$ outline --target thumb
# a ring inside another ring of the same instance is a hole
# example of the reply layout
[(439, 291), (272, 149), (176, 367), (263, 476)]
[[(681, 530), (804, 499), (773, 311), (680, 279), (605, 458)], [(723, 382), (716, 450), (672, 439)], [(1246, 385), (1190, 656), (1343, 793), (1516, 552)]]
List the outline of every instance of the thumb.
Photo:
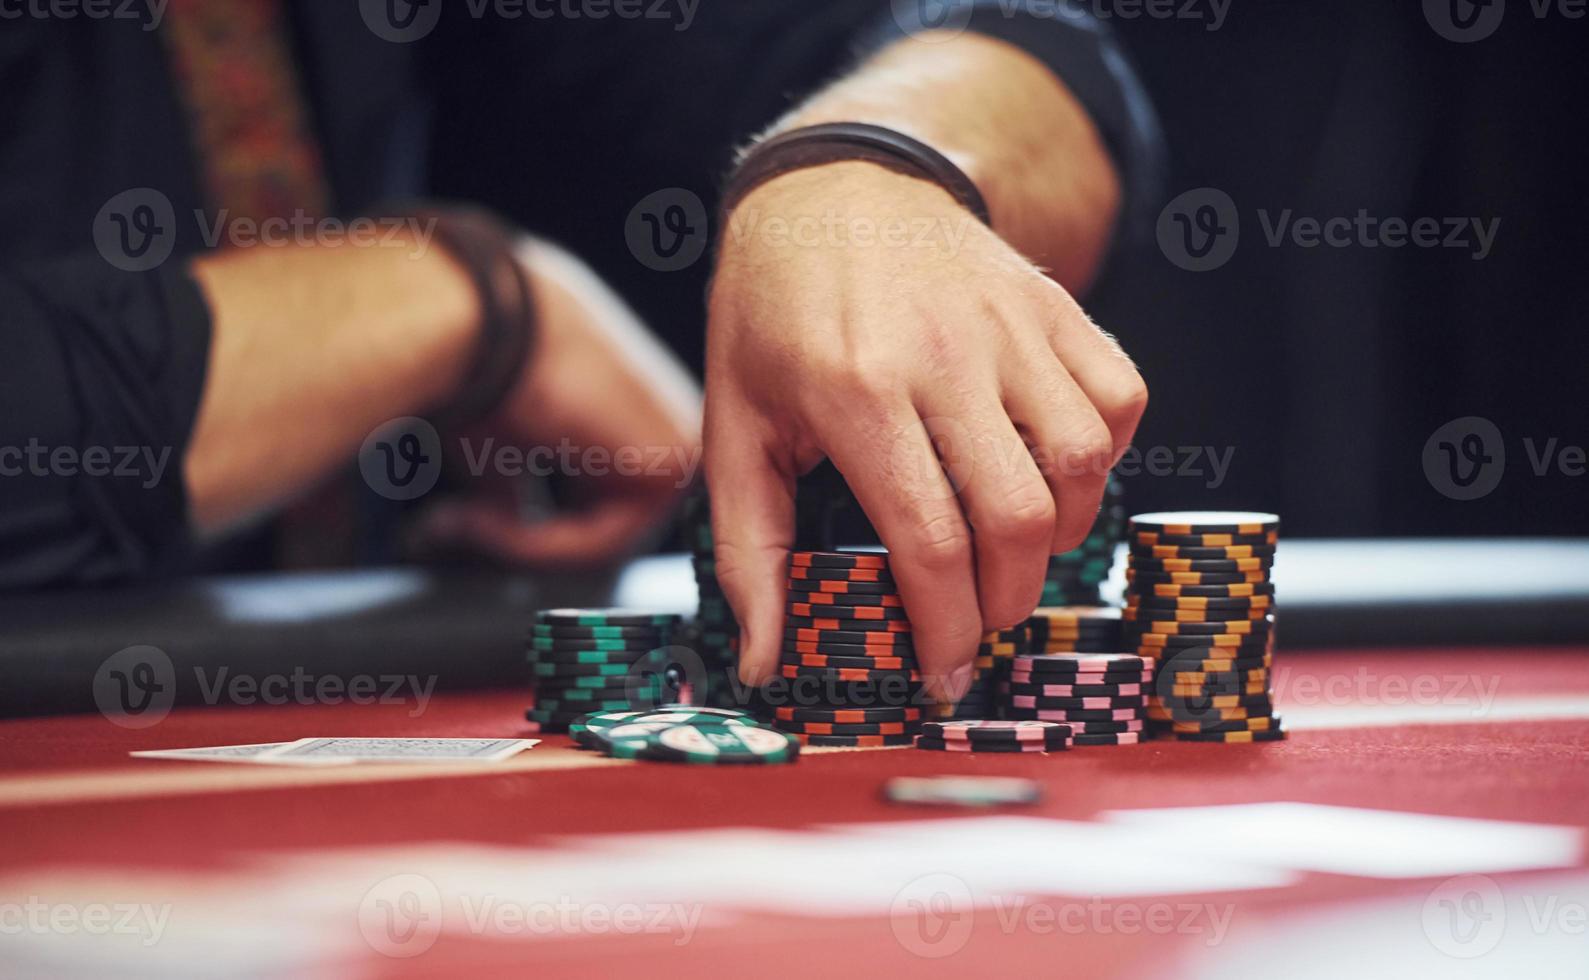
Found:
[(718, 579), (741, 626), (739, 676), (744, 684), (759, 685), (771, 678), (776, 669), (783, 623), (787, 557), (795, 529), (794, 480), (776, 463), (770, 442), (756, 435), (754, 425), (722, 425), (708, 440), (707, 473)]

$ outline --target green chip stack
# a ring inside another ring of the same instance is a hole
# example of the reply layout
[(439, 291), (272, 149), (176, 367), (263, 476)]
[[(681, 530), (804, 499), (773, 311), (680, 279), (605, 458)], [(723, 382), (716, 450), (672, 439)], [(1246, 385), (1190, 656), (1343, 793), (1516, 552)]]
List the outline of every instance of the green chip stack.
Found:
[(619, 609), (553, 609), (538, 613), (528, 639), (528, 654), (534, 686), (534, 705), (525, 715), (540, 733), (561, 733), (573, 722), (591, 712), (643, 709), (674, 701), (678, 697), (668, 673), (668, 645), (680, 619), (676, 615)]
[(725, 708), (735, 707), (733, 672), (736, 668), (739, 625), (717, 578), (709, 499), (703, 487), (691, 494), (686, 503), (683, 515), (683, 529), (690, 551), (699, 597), (698, 611), (691, 629), (681, 639), (695, 651), (702, 661), (706, 691), (691, 691), (692, 703)]
[(1124, 539), (1126, 518), (1122, 483), (1112, 472), (1108, 478), (1100, 511), (1086, 539), (1076, 549), (1051, 557), (1040, 602), (1041, 606), (1089, 606), (1101, 604), (1101, 586), (1110, 576), (1118, 544)]

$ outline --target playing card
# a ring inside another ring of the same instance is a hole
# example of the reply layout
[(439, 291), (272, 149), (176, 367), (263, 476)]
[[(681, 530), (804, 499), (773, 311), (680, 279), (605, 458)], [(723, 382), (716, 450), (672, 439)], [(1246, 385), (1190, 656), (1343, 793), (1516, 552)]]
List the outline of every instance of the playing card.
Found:
[(128, 753), (133, 757), (141, 758), (223, 762), (256, 764), (299, 765), (334, 765), (349, 764), (352, 760), (326, 758), (277, 759), (267, 754), (294, 744), (294, 742), (272, 742), (172, 749), (135, 751)]
[(355, 762), (494, 762), (506, 759), (537, 744), (539, 739), (409, 738), (306, 738), (271, 751), (266, 758), (278, 760), (337, 760)]

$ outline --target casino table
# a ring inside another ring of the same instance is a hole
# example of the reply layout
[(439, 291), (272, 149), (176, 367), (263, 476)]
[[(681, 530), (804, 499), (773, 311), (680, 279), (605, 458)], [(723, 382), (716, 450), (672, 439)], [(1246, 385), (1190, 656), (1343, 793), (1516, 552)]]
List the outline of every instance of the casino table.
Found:
[[(73, 619), (66, 598), (0, 601), (6, 692), (0, 732), (0, 974), (26, 976), (586, 976), (631, 971), (664, 976), (1072, 975), (1077, 976), (1582, 976), (1589, 946), (1589, 587), (1585, 545), (1573, 542), (1287, 542), (1274, 688), (1290, 738), (1261, 746), (1153, 742), (1029, 756), (956, 755), (904, 749), (808, 749), (795, 765), (723, 768), (605, 759), (554, 736), (503, 763), (290, 768), (132, 759), (132, 750), (348, 735), (518, 737), (529, 697), (516, 671), (525, 620), (550, 595), (545, 582), (396, 572), (197, 583), (170, 591), (99, 595)], [(109, 641), (159, 644), (179, 672), (220, 663), (248, 675), (299, 668), (315, 676), (431, 671), (435, 686), (368, 703), (320, 689), (280, 703), (182, 690), (155, 724), (128, 728), (93, 709), (91, 665)], [(891, 776), (1010, 775), (1038, 782), (1037, 804), (986, 809), (903, 806), (882, 795)], [(577, 586), (629, 605), (685, 603), (690, 580), (678, 558), (664, 556)]]

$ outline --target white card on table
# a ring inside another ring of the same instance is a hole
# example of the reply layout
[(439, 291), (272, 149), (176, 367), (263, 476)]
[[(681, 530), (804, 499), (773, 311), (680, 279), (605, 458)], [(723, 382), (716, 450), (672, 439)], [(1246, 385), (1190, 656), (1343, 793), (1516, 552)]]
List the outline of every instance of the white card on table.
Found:
[(495, 762), (504, 760), (537, 744), (538, 739), (406, 738), (333, 738), (306, 738), (269, 752), (264, 758), (276, 760), (335, 760), (357, 762)]
[(134, 751), (129, 753), (132, 757), (141, 758), (262, 764), (293, 765), (332, 765), (345, 764), (352, 760), (326, 759), (275, 759), (269, 754), (296, 744), (293, 742), (273, 742), (157, 750)]

